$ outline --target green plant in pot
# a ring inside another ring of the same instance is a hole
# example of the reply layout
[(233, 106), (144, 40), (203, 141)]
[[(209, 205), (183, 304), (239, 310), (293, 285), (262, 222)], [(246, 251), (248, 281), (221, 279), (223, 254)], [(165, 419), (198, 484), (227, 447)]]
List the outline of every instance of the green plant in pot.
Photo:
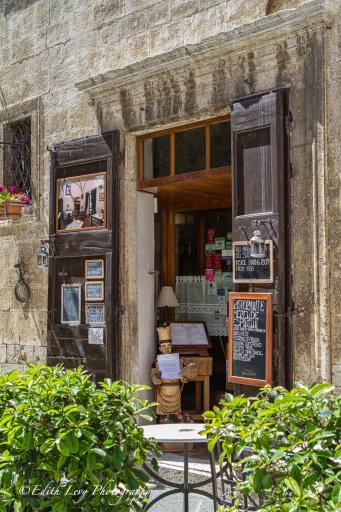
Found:
[(141, 509), (148, 493), (147, 477), (142, 467), (148, 456), (158, 454), (157, 444), (143, 437), (143, 430), (138, 425), (138, 418), (152, 419), (147, 414), (150, 404), (140, 398), (140, 392), (146, 388), (108, 380), (98, 384), (83, 369), (67, 370), (60, 366), (52, 367), (30, 365), (25, 372), (15, 371), (0, 378), (0, 511), (31, 512), (39, 510), (48, 510), (54, 512), (71, 512), (76, 511), (97, 512), (111, 509), (120, 512)]
[(31, 204), (31, 200), (29, 196), (26, 192), (18, 192), (15, 185), (10, 186), (0, 185), (0, 216), (11, 217), (15, 217), (20, 216), (22, 211), (22, 207), (26, 206)]

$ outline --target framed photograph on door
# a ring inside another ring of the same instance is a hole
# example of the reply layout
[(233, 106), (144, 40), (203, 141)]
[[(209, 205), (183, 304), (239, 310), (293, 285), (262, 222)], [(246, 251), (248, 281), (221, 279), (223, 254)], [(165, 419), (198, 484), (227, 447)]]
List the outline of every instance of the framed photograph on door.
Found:
[(106, 213), (107, 209), (106, 200), (106, 172), (97, 173), (56, 179), (56, 232), (62, 232), (101, 229), (106, 229)]
[(86, 281), (85, 284), (85, 300), (89, 302), (99, 301), (103, 301), (104, 299), (104, 284), (103, 282), (95, 281)]
[(93, 259), (91, 260), (86, 260), (85, 263), (85, 278), (93, 280), (98, 279), (104, 279), (104, 260), (102, 259)]

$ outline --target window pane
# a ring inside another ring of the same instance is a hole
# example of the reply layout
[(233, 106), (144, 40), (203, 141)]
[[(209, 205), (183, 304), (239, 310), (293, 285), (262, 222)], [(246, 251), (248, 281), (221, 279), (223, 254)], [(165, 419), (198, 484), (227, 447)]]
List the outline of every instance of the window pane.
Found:
[(267, 127), (253, 131), (237, 134), (236, 157), (237, 187), (237, 215), (240, 215), (272, 211), (272, 188), (271, 165), (270, 138), (270, 128)]
[(175, 133), (175, 174), (179, 174), (189, 172), (202, 170), (206, 168), (205, 149), (205, 128), (197, 128), (191, 130)]
[(31, 119), (27, 118), (4, 126), (4, 140), (11, 143), (14, 145), (4, 145), (4, 183), (7, 185), (15, 185), (17, 190), (25, 192), (31, 197)]
[(226, 166), (231, 164), (231, 127), (230, 122), (220, 123), (211, 125), (211, 168), (216, 168)]
[(170, 139), (169, 135), (157, 137), (144, 140), (144, 179), (150, 179), (168, 176), (170, 173)]

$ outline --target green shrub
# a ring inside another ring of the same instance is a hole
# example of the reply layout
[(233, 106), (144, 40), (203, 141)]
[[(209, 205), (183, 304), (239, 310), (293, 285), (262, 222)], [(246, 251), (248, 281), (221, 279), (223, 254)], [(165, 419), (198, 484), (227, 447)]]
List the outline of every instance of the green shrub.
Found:
[[(216, 407), (204, 415), (209, 421), (205, 431), (210, 434), (209, 448), (213, 449), (217, 442), (221, 443), (222, 449), (221, 462), (229, 460), (238, 475), (243, 475), (244, 479), (240, 478), (235, 491), (237, 501), (234, 510), (238, 509), (238, 497), (241, 504), (243, 495), (261, 494), (261, 505), (259, 510), (273, 512), (322, 512), (341, 511), (341, 397), (332, 395), (333, 387), (327, 384), (316, 384), (310, 388), (300, 383), (290, 392), (280, 387), (275, 388), (265, 387), (256, 398), (227, 395), (221, 403), (221, 408)], [(252, 453), (245, 456), (245, 447), (250, 447)], [(238, 457), (242, 458), (236, 463)]]
[(26, 372), (15, 371), (0, 378), (0, 511), (29, 512), (39, 510), (58, 512), (114, 510), (118, 512), (141, 509), (140, 504), (147, 491), (146, 483), (148, 479), (141, 467), (148, 454), (157, 454), (156, 444), (144, 438), (142, 429), (138, 427), (137, 418), (144, 415), (150, 404), (139, 398), (138, 393), (145, 388), (107, 380), (99, 385), (95, 384), (89, 375), (81, 369), (65, 371), (61, 366), (51, 367), (30, 365)]

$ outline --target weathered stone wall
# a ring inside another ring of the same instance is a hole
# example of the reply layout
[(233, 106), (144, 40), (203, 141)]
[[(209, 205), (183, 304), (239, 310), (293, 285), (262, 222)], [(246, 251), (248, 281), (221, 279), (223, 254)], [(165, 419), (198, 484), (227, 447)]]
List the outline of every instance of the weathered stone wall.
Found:
[[(273, 87), (290, 86), (290, 107), (293, 114), (291, 158), (293, 165), (291, 208), (292, 214), (292, 273), (294, 308), (295, 378), (311, 381), (328, 378), (329, 343), (333, 348), (334, 378), (341, 384), (341, 355), (336, 336), (337, 284), (330, 271), (337, 266), (337, 242), (341, 238), (333, 226), (338, 206), (337, 165), (339, 154), (337, 95), (340, 77), (339, 54), (336, 50), (340, 33), (335, 24), (326, 30), (323, 22), (294, 28), (288, 22), (277, 34), (275, 24), (266, 24), (265, 11), (276, 12), (276, 22), (282, 25), (287, 11), (280, 10), (315, 2), (295, 0), (275, 1), (253, 0), (251, 9), (248, 0), (110, 0), (0, 1), (0, 83), (10, 114), (14, 115), (29, 100), (39, 97), (36, 154), (33, 173), (39, 197), (35, 203), (37, 223), (22, 222), (18, 225), (0, 226), (0, 270), (4, 278), (0, 280), (0, 371), (23, 360), (44, 360), (47, 305), (47, 273), (35, 269), (35, 257), (40, 239), (46, 237), (49, 208), (49, 145), (108, 129), (121, 128), (129, 131), (128, 160), (131, 164), (124, 179), (121, 232), (123, 266), (133, 259), (131, 248), (136, 247), (135, 212), (136, 204), (134, 154), (134, 136), (143, 130), (228, 112), (234, 98)], [(123, 320), (124, 338), (127, 342), (124, 376), (133, 379), (137, 369), (127, 355), (132, 352), (131, 340), (136, 338), (136, 269), (123, 273), (126, 313)], [(20, 255), (32, 294), (30, 305), (22, 308), (12, 295), (15, 281), (14, 263)], [(101, 75), (106, 76), (102, 89), (90, 89), (90, 81), (83, 89), (88, 88), (91, 96), (79, 90), (74, 84)], [(319, 192), (321, 183), (330, 197), (321, 203)], [(123, 68), (111, 74), (116, 84), (111, 84), (106, 72)], [(322, 221), (323, 233), (316, 229)], [(7, 121), (2, 111), (0, 120)], [(209, 43), (216, 37), (215, 47)]]
[(340, 105), (341, 75), (341, 22), (330, 28), (326, 33), (326, 47), (325, 51), (326, 65), (326, 105), (327, 109), (326, 130), (325, 136), (327, 141), (326, 164), (326, 202), (328, 253), (328, 285), (330, 301), (330, 309), (329, 313), (330, 323), (330, 335), (332, 374), (333, 383), (337, 386), (337, 391), (341, 394), (341, 264), (341, 229), (340, 214), (341, 140)]

